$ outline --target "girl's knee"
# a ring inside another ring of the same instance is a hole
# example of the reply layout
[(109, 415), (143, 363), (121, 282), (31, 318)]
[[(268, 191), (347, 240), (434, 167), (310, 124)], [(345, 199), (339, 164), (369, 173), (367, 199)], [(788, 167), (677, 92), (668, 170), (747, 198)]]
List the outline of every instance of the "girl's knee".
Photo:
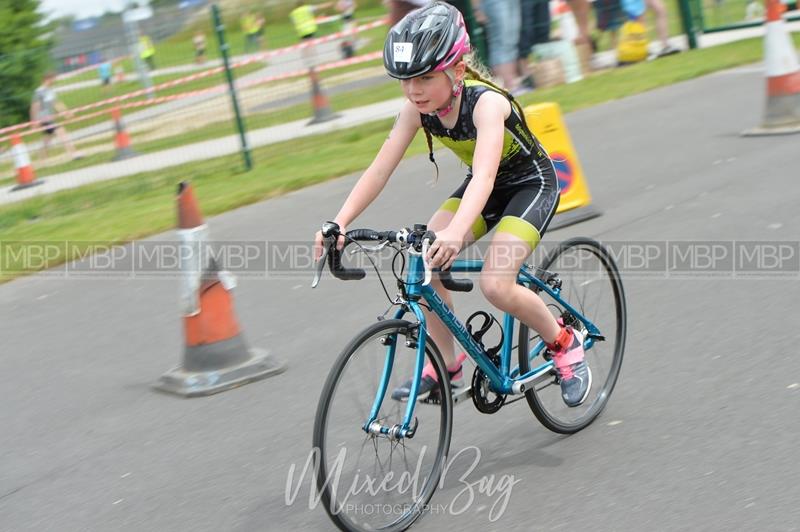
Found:
[(486, 274), (482, 274), (480, 278), (480, 288), (483, 294), (489, 302), (497, 306), (499, 302), (504, 301), (507, 296), (511, 293), (513, 283), (497, 275)]
[(442, 230), (447, 227), (454, 216), (454, 213), (449, 211), (439, 209), (431, 217), (428, 222), (427, 226), (428, 230), (435, 232)]

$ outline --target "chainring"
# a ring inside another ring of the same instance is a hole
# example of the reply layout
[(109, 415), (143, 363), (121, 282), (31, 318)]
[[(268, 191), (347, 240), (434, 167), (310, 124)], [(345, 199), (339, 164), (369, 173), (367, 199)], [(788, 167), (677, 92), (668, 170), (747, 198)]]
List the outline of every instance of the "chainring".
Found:
[[(496, 393), (490, 389), (490, 381), (487, 375), (478, 367), (476, 367), (472, 377), (472, 399), (475, 406), (478, 411), (485, 414), (492, 414), (497, 412), (504, 404), (506, 400), (506, 395)], [(498, 354), (489, 354), (489, 358), (497, 368), (500, 364), (500, 358)]]

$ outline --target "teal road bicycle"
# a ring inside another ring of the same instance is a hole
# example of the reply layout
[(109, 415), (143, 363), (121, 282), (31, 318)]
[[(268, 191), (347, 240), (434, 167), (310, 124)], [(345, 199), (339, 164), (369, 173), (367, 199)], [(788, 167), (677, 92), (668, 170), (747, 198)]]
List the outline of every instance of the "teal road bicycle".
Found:
[[(325, 246), (312, 286), (316, 286), (326, 263), (334, 277), (345, 280), (363, 279), (366, 271), (342, 265), (342, 255), (352, 245), (372, 263), (388, 297), (388, 292), (373, 257), (393, 249), (392, 270), (400, 293), (391, 302), (397, 307), (392, 318), (381, 318), (355, 336), (339, 355), (322, 389), (315, 420), (313, 439), (317, 493), (331, 519), (341, 530), (405, 530), (431, 509), (431, 497), (444, 480), (451, 437), (454, 405), (470, 399), (480, 412), (492, 413), (524, 397), (537, 420), (556, 433), (572, 434), (586, 427), (602, 412), (616, 383), (622, 362), (626, 335), (626, 308), (623, 286), (614, 259), (600, 243), (586, 238), (573, 238), (560, 243), (547, 253), (539, 268), (525, 263), (519, 272), (517, 283), (542, 295), (555, 316), (583, 333), (586, 359), (592, 373), (592, 388), (584, 404), (571, 409), (564, 404), (551, 355), (537, 333), (507, 314), (502, 319), (500, 344), (486, 348), (483, 335), (498, 321), (488, 313), (478, 311), (464, 325), (429, 284), (435, 274), (450, 291), (471, 291), (472, 280), (452, 278), (453, 273), (480, 272), (481, 260), (457, 260), (448, 272), (431, 271), (423, 258), (436, 236), (421, 225), (398, 231), (348, 230), (343, 251), (335, 249), (340, 227), (329, 221), (322, 228)], [(425, 307), (441, 318), (476, 366), (469, 386), (452, 389), (442, 355), (426, 330)], [(425, 399), (417, 398), (423, 367), (430, 361), (437, 377), (438, 385)], [(409, 400), (392, 400), (392, 391), (412, 378)], [(512, 353), (517, 352), (517, 364), (512, 365)]]

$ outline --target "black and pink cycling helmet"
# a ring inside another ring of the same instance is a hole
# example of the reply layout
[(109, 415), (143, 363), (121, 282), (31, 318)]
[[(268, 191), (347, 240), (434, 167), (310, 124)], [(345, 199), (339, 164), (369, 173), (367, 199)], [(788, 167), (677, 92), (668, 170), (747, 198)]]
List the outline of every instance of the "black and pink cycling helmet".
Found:
[(407, 15), (390, 29), (386, 39), (383, 56), (385, 69), (390, 76), (399, 79), (408, 79), (433, 71), (443, 71), (452, 66), (466, 53), (470, 52), (470, 40), (461, 13), (451, 5), (441, 2), (434, 2)]

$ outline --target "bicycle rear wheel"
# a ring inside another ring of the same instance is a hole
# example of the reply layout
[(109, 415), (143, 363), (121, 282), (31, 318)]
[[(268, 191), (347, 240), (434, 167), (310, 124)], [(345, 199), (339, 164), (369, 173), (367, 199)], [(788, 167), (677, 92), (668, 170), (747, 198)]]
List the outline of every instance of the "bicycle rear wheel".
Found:
[(405, 345), (415, 324), (402, 320), (385, 320), (370, 326), (352, 340), (336, 361), (323, 388), (316, 415), (313, 443), (317, 452), (316, 471), (317, 488), (326, 511), (340, 529), (353, 531), (370, 530), (405, 530), (424, 513), (441, 477), (449, 448), (452, 424), (452, 401), (447, 373), (440, 353), (429, 337), (426, 343), (426, 359), (432, 363), (438, 377), (440, 402), (434, 403), (418, 402), (415, 406), (416, 429), (413, 437), (393, 440), (386, 436), (369, 434), (362, 428), (368, 418), (381, 382), (388, 353), (394, 348), (394, 360), (387, 389), (376, 420), (386, 427), (401, 423), (407, 403), (391, 399), (392, 391), (412, 376), (416, 358), (416, 348)]
[[(616, 264), (605, 248), (596, 241), (585, 238), (573, 238), (563, 242), (544, 259), (540, 268), (557, 274), (562, 282), (561, 297), (597, 327), (605, 340), (596, 340), (590, 349), (586, 350), (586, 361), (592, 373), (592, 388), (585, 402), (578, 407), (570, 408), (562, 401), (558, 379), (554, 370), (527, 391), (526, 398), (533, 413), (544, 426), (557, 433), (570, 434), (585, 428), (600, 414), (609, 399), (618, 377), (624, 352), (626, 333), (626, 307), (623, 287)], [(519, 341), (519, 362), (521, 375), (545, 361), (540, 354), (530, 353), (539, 340), (538, 334), (521, 323)], [(561, 305), (553, 301), (546, 300), (554, 315), (586, 334), (586, 327)]]

